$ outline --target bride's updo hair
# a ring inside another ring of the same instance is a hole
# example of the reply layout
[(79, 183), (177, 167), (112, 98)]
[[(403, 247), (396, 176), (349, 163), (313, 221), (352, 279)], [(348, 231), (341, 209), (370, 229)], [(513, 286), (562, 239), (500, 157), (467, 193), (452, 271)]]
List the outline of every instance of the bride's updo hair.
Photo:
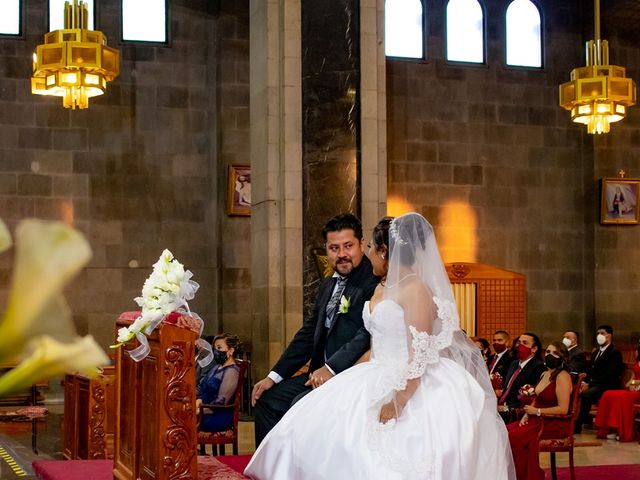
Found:
[(387, 217), (382, 218), (374, 228), (372, 236), (373, 243), (377, 251), (381, 251), (384, 247), (388, 252), (389, 246), (389, 229), (394, 217)]
[[(389, 229), (390, 236), (393, 241), (393, 249), (397, 250), (394, 254), (398, 255), (399, 262), (406, 266), (410, 266), (414, 264), (416, 260), (416, 248), (421, 248), (423, 251), (426, 247), (426, 240), (425, 235), (431, 235), (433, 232), (431, 225), (420, 215), (416, 214), (408, 214), (397, 218), (392, 223)], [(411, 243), (407, 240), (417, 238), (419, 245)]]

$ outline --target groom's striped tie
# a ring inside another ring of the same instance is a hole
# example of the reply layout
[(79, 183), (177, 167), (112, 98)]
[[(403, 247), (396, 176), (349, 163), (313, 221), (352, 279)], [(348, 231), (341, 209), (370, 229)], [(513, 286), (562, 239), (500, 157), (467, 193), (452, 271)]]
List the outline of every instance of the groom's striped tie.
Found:
[(347, 277), (343, 277), (339, 276), (341, 277), (337, 277), (337, 281), (335, 286), (334, 291), (332, 296), (327, 304), (326, 310), (325, 327), (330, 328), (332, 324), (340, 303), (340, 299), (344, 291), (347, 280)]

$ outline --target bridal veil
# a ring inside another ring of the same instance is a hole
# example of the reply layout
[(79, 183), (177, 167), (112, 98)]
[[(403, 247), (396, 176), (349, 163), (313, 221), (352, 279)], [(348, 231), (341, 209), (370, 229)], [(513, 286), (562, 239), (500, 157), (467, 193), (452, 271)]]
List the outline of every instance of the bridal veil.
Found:
[(394, 219), (389, 228), (388, 270), (383, 297), (403, 306), (409, 361), (398, 374), (394, 387), (397, 397), (413, 383), (418, 382), (432, 364), (439, 362), (441, 358), (447, 358), (461, 366), (473, 377), (484, 393), (483, 411), (478, 413), (477, 431), (466, 433), (478, 435), (482, 441), (483, 432), (499, 432), (488, 436), (496, 443), (495, 448), (480, 448), (475, 463), (479, 465), (491, 465), (501, 457), (508, 459), (509, 478), (516, 478), (506, 429), (498, 414), (496, 397), (490, 381), (486, 365), (480, 351), (460, 329), (458, 313), (450, 282), (439, 252), (433, 229), (423, 216), (416, 213), (409, 213)]

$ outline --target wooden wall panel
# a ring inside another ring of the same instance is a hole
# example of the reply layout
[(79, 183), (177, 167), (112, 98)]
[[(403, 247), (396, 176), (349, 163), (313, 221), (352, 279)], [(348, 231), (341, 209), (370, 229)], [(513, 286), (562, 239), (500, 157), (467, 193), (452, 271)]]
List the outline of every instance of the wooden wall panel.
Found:
[(472, 283), (476, 285), (476, 315), (475, 336), (491, 339), (494, 332), (500, 328), (510, 333), (512, 337), (526, 331), (527, 321), (527, 306), (526, 277), (522, 274), (498, 268), (490, 265), (467, 263), (453, 263), (445, 265), (452, 284), (463, 283)]

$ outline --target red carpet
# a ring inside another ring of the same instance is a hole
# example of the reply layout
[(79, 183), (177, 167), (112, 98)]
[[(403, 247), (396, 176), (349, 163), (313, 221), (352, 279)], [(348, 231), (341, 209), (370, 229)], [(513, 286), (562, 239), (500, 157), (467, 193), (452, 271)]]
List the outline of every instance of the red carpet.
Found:
[(112, 471), (114, 463), (110, 460), (74, 460), (70, 461), (60, 460), (42, 460), (32, 462), (34, 473), (39, 479), (48, 480), (84, 480), (88, 479), (97, 480), (112, 480), (113, 476)]
[(233, 469), (234, 471), (242, 473), (248, 464), (251, 458), (251, 455), (240, 455), (236, 456), (224, 456), (214, 457), (218, 460)]
[[(113, 462), (109, 460), (42, 460), (33, 462), (33, 469), (35, 474), (40, 480), (113, 480)], [(246, 478), (241, 473), (251, 457), (247, 455), (234, 457), (233, 456), (223, 457), (198, 456), (198, 480), (242, 480)], [(224, 460), (223, 464), (218, 458)]]
[[(81, 460), (65, 461), (37, 461), (32, 464), (37, 477), (43, 480), (112, 480), (112, 460)], [(209, 457), (198, 457), (198, 480), (241, 480), (246, 478), (241, 474), (250, 459), (249, 454), (239, 456)], [(576, 467), (576, 480), (640, 480), (640, 465), (609, 465), (605, 466), (583, 467)], [(569, 468), (558, 468), (558, 480), (570, 480)], [(551, 478), (550, 472), (547, 471), (547, 479)]]
[[(640, 480), (640, 465), (607, 465), (605, 466), (592, 466), (576, 467), (575, 472), (576, 480)], [(570, 473), (568, 468), (558, 468), (558, 480), (570, 480)], [(551, 472), (547, 470), (546, 478), (551, 479)]]

